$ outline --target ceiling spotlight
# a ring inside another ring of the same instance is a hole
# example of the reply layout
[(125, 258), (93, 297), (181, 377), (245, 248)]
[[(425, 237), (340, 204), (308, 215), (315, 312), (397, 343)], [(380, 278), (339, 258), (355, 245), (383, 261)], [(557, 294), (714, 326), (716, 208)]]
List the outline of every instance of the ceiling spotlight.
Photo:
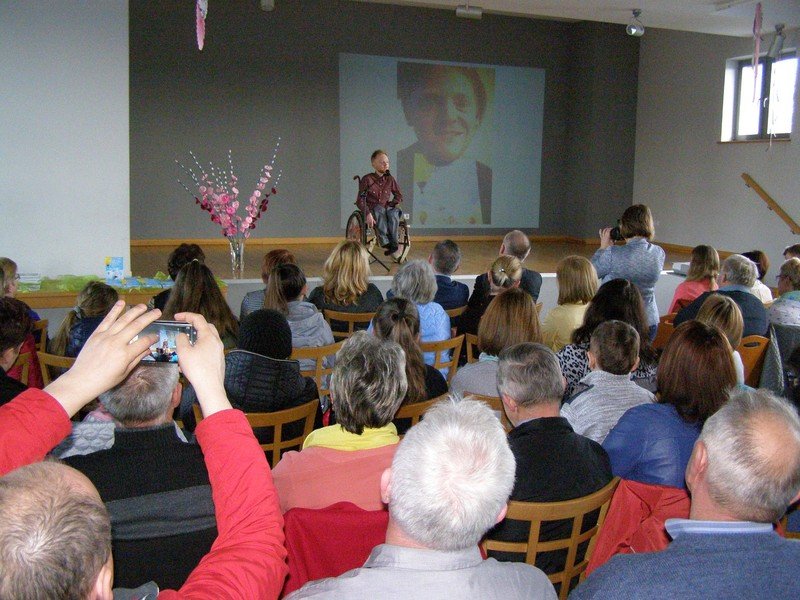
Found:
[(627, 34), (631, 36), (640, 37), (644, 35), (645, 29), (643, 23), (638, 19), (641, 13), (641, 9), (632, 9), (632, 18), (626, 28)]
[(786, 36), (784, 32), (785, 24), (779, 23), (775, 25), (776, 34), (773, 41), (768, 51), (767, 56), (774, 59), (778, 58), (783, 48)]
[(482, 19), (482, 8), (474, 6), (470, 7), (468, 3), (463, 5), (458, 5), (456, 8), (456, 15), (461, 18), (478, 19)]

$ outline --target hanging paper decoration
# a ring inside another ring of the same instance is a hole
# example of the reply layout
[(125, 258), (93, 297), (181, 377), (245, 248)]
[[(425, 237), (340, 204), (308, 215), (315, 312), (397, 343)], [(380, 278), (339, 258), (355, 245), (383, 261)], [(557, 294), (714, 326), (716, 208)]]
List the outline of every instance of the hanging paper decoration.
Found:
[(755, 102), (758, 98), (758, 85), (757, 85), (759, 65), (760, 46), (762, 22), (762, 7), (760, 1), (756, 6), (753, 26), (754, 46), (754, 50), (752, 64), (754, 71), (754, 80), (753, 101)]
[(204, 46), (205, 28), (205, 21), (208, 10), (208, 0), (197, 0), (196, 5), (196, 32), (198, 48), (201, 52)]

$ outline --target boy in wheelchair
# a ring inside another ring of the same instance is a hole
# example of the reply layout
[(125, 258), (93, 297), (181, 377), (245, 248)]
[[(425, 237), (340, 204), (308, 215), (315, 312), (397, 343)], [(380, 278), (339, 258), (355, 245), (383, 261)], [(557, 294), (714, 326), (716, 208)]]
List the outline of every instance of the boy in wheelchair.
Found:
[(392, 255), (396, 260), (400, 258), (400, 251), (398, 247), (398, 229), (402, 210), (398, 206), (402, 201), (402, 194), (395, 179), (389, 172), (389, 158), (384, 150), (375, 150), (371, 156), (371, 163), (375, 171), (360, 178), (357, 206), (364, 213), (367, 226), (375, 230), (380, 246), (385, 249), (384, 255)]

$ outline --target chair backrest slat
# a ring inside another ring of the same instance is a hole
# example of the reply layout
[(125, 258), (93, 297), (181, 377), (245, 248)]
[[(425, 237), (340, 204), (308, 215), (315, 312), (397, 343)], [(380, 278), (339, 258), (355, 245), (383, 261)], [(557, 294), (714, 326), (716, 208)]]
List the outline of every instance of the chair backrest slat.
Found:
[(62, 356), (43, 352), (36, 352), (41, 368), (43, 383), (46, 386), (61, 375), (73, 365), (76, 359), (71, 357)]
[(334, 321), (346, 322), (347, 326), (347, 332), (340, 332), (333, 330), (334, 339), (345, 339), (349, 337), (354, 333), (356, 324), (364, 324), (369, 325), (375, 315), (375, 312), (351, 312), (337, 311), (329, 309), (324, 309), (323, 313), (325, 318), (329, 325)]
[[(301, 370), (301, 375), (311, 377), (315, 380), (318, 389), (320, 401), (324, 398), (330, 396), (329, 383), (329, 377), (333, 370), (332, 366), (325, 367), (325, 359), (335, 355), (342, 347), (344, 340), (332, 344), (318, 347), (298, 347), (292, 349), (291, 359), (296, 360), (301, 360), (305, 359), (314, 360), (315, 366), (314, 370)], [(332, 365), (332, 360), (327, 362)]]
[(464, 339), (464, 334), (452, 338), (437, 342), (424, 342), (420, 343), (420, 348), (423, 353), (428, 352), (435, 352), (435, 360), (433, 366), (435, 369), (440, 370), (445, 368), (449, 369), (447, 379), (449, 385), (458, 368), (458, 361)]

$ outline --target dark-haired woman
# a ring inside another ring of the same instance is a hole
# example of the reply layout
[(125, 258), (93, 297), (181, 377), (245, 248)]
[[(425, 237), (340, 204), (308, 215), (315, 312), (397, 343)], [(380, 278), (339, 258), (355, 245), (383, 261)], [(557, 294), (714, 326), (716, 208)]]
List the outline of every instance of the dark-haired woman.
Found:
[(565, 398), (569, 398), (575, 392), (580, 380), (590, 372), (587, 352), (593, 331), (600, 323), (610, 320), (620, 320), (632, 326), (640, 335), (639, 365), (631, 377), (641, 386), (651, 391), (655, 392), (656, 356), (648, 338), (648, 327), (641, 295), (637, 287), (629, 281), (622, 279), (614, 279), (603, 284), (589, 304), (585, 314), (583, 324), (572, 334), (572, 342), (557, 353), (560, 365), (567, 382)]

